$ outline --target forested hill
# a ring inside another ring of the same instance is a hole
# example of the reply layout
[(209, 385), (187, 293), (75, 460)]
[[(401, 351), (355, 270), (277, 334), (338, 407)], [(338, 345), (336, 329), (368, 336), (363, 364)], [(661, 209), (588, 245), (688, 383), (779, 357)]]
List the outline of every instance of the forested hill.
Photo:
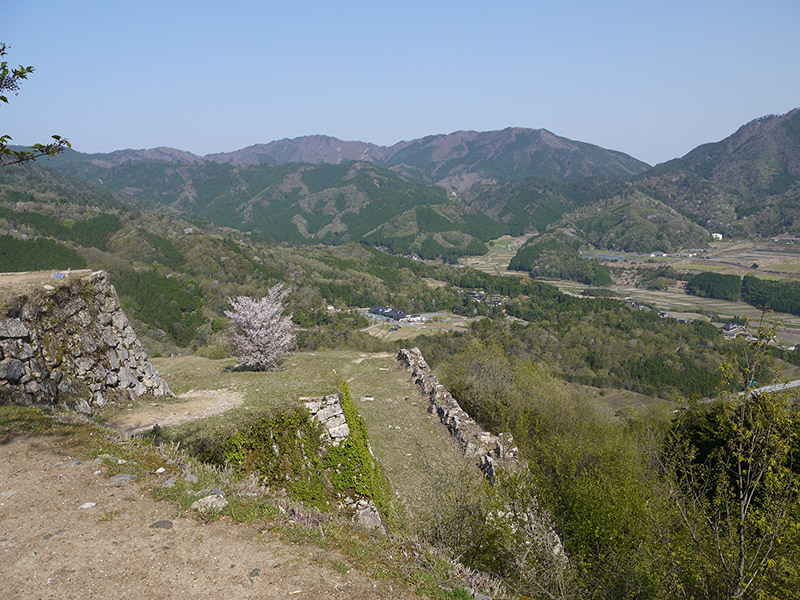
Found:
[(795, 109), (785, 114), (766, 116), (747, 123), (722, 141), (702, 145), (682, 157), (660, 165), (635, 180), (641, 188), (662, 200), (667, 205), (709, 229), (729, 235), (757, 234), (765, 237), (782, 233), (800, 234), (800, 109)]
[(140, 201), (164, 204), (221, 225), (234, 227), (276, 242), (337, 244), (360, 240), (395, 252), (451, 261), (462, 255), (484, 253), (486, 240), (505, 234), (543, 233), (560, 228), (574, 231), (580, 245), (637, 252), (671, 251), (704, 246), (713, 232), (729, 237), (800, 235), (800, 108), (783, 115), (763, 117), (745, 125), (723, 141), (698, 147), (687, 155), (651, 169), (627, 155), (559, 137), (545, 130), (513, 128), (489, 132), (462, 131), (383, 146), (317, 135), (256, 145), (242, 150), (202, 157), (167, 147), (89, 155), (68, 151), (44, 163), (50, 168)]
[(178, 167), (174, 162), (160, 160), (126, 161), (111, 167), (82, 162), (82, 176), (97, 183), (89, 184), (38, 164), (7, 168), (0, 172), (0, 188), (5, 190), (0, 200), (4, 202), (25, 202), (35, 189), (55, 201), (101, 203), (150, 210), (161, 205), (179, 211), (184, 218), (240, 229), (266, 241), (295, 244), (364, 242), (389, 248), (396, 253), (413, 253), (425, 258), (452, 261), (465, 254), (480, 254), (487, 251), (484, 242), (508, 232), (503, 224), (468, 207), (451, 204), (443, 189), (367, 162), (348, 162), (340, 165), (292, 163), (280, 166), (258, 165), (241, 167), (228, 164), (188, 164)]

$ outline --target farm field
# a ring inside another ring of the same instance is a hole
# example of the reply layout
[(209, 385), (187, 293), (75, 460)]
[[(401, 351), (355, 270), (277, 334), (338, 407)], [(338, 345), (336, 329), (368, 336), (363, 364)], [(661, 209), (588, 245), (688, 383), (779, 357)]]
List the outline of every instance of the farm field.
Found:
[[(429, 335), (457, 331), (466, 331), (470, 320), (474, 322), (475, 318), (468, 318), (450, 313), (424, 313), (425, 322), (403, 322), (380, 320), (370, 317), (372, 323), (362, 331), (381, 339), (389, 341), (414, 339), (420, 335)], [(369, 317), (368, 312), (364, 309), (360, 309), (361, 313)]]
[(696, 271), (712, 271), (725, 274), (754, 275), (765, 279), (800, 278), (800, 248), (796, 245), (765, 240), (756, 242), (713, 242), (710, 250), (693, 257), (674, 256), (631, 259), (635, 262), (645, 262), (654, 261), (659, 264), (667, 264), (679, 270)]
[(514, 237), (507, 235), (488, 242), (489, 252), (482, 256), (461, 259), (460, 264), (494, 275), (504, 275), (527, 276), (527, 273), (518, 271), (509, 271), (507, 267), (519, 248), (533, 235), (529, 234), (524, 236)]

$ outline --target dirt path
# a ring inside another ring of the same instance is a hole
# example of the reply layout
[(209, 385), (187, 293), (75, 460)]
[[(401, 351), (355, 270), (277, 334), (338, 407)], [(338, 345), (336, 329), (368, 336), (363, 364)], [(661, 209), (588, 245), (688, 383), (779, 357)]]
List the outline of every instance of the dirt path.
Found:
[(115, 488), (101, 473), (105, 467), (59, 454), (64, 441), (56, 435), (16, 439), (0, 446), (0, 598), (72, 599), (99, 598), (197, 599), (222, 598), (231, 600), (252, 598), (297, 599), (346, 598), (357, 600), (416, 597), (385, 582), (377, 582), (356, 571), (339, 572), (327, 566), (331, 564), (322, 550), (285, 544), (249, 525), (236, 525), (223, 520), (207, 524), (180, 515), (168, 502), (157, 502), (144, 493), (143, 482), (130, 481)]
[(380, 359), (387, 358), (392, 358), (395, 356), (394, 353), (373, 353), (371, 354), (360, 354), (358, 358), (354, 360), (354, 364), (360, 365), (365, 359), (382, 358)]
[(187, 401), (163, 404), (157, 403), (139, 407), (128, 413), (123, 413), (111, 419), (105, 424), (119, 431), (131, 434), (140, 432), (150, 429), (157, 424), (163, 427), (177, 425), (190, 421), (223, 413), (242, 404), (244, 400), (243, 395), (239, 392), (227, 389), (219, 390), (193, 390), (182, 394), (177, 397)]

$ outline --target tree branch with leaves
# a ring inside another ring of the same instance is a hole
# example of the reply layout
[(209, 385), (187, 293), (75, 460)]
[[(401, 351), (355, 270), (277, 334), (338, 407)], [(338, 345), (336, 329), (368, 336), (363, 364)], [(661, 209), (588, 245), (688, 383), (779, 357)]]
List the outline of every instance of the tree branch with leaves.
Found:
[(774, 329), (763, 316), (755, 339), (747, 345), (740, 361), (723, 366), (724, 379), (742, 392), (722, 395), (710, 406), (696, 405), (678, 416), (666, 444), (662, 466), (676, 513), (674, 530), (667, 538), (678, 588), (688, 597), (731, 598), (771, 597), (772, 590), (788, 591), (791, 584), (787, 576), (798, 558), (797, 543), (800, 532), (798, 497), (800, 482), (793, 456), (798, 434), (798, 413), (786, 393), (755, 393), (750, 387), (763, 363), (769, 342), (774, 338)]
[[(53, 156), (72, 146), (68, 140), (58, 135), (51, 136), (53, 141), (45, 144), (39, 143), (34, 144), (27, 149), (18, 150), (10, 148), (9, 145), (13, 140), (11, 136), (3, 133), (0, 137), (0, 166), (5, 166), (29, 162), (43, 156)], [(8, 94), (17, 95), (22, 81), (27, 79), (34, 71), (34, 67), (21, 65), (15, 68), (9, 66), (7, 60), (1, 60), (0, 65), (0, 102), (9, 103)], [(6, 43), (0, 43), (0, 58), (4, 58), (8, 52)]]

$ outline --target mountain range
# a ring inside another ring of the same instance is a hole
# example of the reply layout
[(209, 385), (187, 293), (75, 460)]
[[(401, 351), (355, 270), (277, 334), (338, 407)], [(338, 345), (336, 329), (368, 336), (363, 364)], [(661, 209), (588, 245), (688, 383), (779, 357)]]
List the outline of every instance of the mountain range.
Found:
[[(202, 156), (175, 149), (122, 150), (104, 154), (85, 154), (70, 150), (42, 164), (60, 173), (88, 182), (139, 206), (165, 205), (194, 217), (251, 232), (269, 240), (296, 243), (361, 241), (428, 258), (453, 258), (461, 254), (482, 252), (486, 240), (504, 233), (545, 233), (550, 229), (571, 229), (582, 243), (612, 249), (648, 252), (706, 245), (711, 232), (732, 236), (800, 235), (800, 108), (786, 114), (757, 118), (720, 142), (704, 144), (680, 158), (652, 167), (626, 154), (558, 136), (544, 129), (509, 128), (490, 132), (460, 131), (383, 146), (316, 135), (259, 144), (236, 151)], [(0, 182), (11, 183), (8, 172)]]
[(237, 151), (200, 156), (171, 148), (158, 148), (143, 150), (123, 150), (105, 154), (82, 154), (71, 151), (53, 161), (53, 166), (68, 173), (78, 175), (85, 172), (77, 165), (89, 164), (101, 168), (115, 168), (131, 162), (151, 161), (185, 165), (220, 164), (239, 166), (280, 165), (291, 163), (322, 164), (338, 164), (355, 161), (372, 163), (459, 191), (475, 183), (537, 176), (570, 179), (585, 177), (617, 177), (638, 174), (648, 169), (649, 165), (626, 154), (558, 136), (544, 129), (507, 128), (502, 130), (485, 132), (459, 131), (444, 135), (434, 135), (411, 141), (402, 141), (390, 146), (380, 146), (366, 142), (346, 141), (323, 135), (311, 135), (250, 146)]

